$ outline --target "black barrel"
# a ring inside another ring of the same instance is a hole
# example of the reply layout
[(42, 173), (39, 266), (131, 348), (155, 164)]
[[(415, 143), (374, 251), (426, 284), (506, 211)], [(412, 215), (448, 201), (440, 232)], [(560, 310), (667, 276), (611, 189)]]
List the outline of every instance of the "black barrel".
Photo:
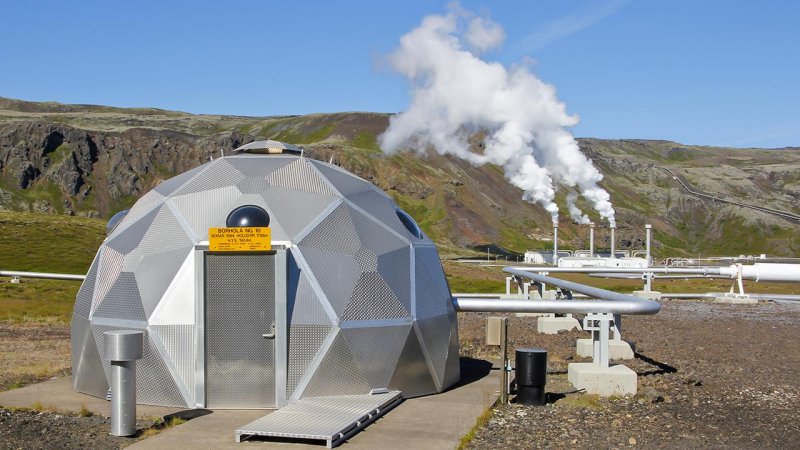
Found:
[(547, 351), (543, 349), (533, 348), (520, 348), (516, 350), (516, 365), (517, 403), (527, 405), (543, 405), (546, 403), (545, 398), (545, 391), (547, 368)]

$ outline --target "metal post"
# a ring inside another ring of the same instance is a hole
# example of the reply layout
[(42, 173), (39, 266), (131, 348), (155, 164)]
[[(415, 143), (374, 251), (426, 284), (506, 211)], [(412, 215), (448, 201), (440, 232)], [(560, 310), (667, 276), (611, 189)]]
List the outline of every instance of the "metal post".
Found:
[(553, 265), (558, 265), (558, 224), (555, 220), (553, 223), (553, 233), (554, 231), (553, 239), (554, 243), (553, 256)]
[(646, 267), (650, 267), (652, 263), (651, 254), (651, 234), (652, 224), (645, 224), (646, 234)]
[(511, 293), (511, 285), (512, 277), (506, 277), (506, 295), (510, 295)]
[(592, 221), (589, 226), (590, 226), (589, 243), (590, 257), (594, 257), (594, 231), (595, 225)]
[(143, 352), (143, 331), (135, 330), (116, 330), (105, 332), (105, 358), (111, 362), (111, 436), (133, 436), (136, 432), (136, 360), (142, 358)]
[(615, 258), (615, 226), (611, 226), (610, 229), (610, 236), (611, 258)]
[(508, 365), (507, 343), (508, 333), (508, 321), (505, 317), (501, 319), (501, 351), (502, 357), (500, 402), (504, 405), (508, 403)]

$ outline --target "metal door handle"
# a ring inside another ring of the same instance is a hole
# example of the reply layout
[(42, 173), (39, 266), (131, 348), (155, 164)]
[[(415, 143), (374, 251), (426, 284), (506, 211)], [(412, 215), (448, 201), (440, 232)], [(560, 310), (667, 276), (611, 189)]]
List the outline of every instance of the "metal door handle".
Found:
[(274, 339), (275, 337), (275, 324), (273, 323), (271, 327), (272, 333), (270, 333), (262, 334), (262, 337), (268, 339)]

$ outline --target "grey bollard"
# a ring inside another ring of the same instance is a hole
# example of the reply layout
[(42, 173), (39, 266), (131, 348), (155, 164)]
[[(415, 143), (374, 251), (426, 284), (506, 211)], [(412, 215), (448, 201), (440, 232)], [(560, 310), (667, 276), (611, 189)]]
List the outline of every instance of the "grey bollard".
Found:
[(111, 362), (111, 436), (133, 436), (136, 432), (136, 360), (143, 357), (143, 331), (135, 330), (117, 330), (105, 332), (105, 358)]

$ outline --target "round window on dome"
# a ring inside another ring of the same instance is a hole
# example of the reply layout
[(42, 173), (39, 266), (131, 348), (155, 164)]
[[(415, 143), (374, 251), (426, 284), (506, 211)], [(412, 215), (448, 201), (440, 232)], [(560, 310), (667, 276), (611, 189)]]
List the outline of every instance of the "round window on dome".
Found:
[(412, 217), (404, 211), (400, 209), (396, 209), (396, 213), (401, 222), (404, 226), (412, 235), (418, 239), (423, 239), (423, 234), (420, 228)]

